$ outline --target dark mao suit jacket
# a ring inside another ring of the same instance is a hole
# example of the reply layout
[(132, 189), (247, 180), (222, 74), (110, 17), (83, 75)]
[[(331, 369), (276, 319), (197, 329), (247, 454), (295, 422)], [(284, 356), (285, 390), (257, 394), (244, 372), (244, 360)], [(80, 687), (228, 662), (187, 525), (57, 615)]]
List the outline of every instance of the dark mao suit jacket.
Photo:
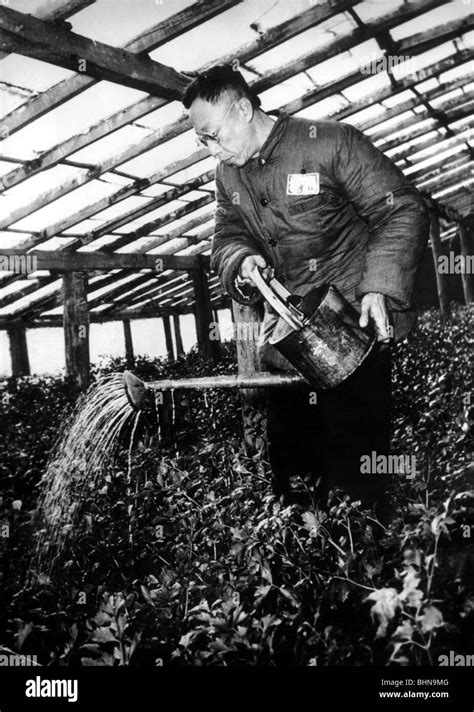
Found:
[[(403, 339), (415, 323), (416, 311), (412, 303), (415, 278), (425, 250), (429, 233), (429, 215), (423, 198), (400, 170), (359, 131), (348, 124), (293, 118), (280, 113), (258, 155), (241, 168), (219, 164), (216, 170), (216, 198), (215, 231), (212, 242), (211, 267), (218, 275), (225, 291), (237, 302), (250, 305), (263, 298), (255, 287), (239, 287), (235, 281), (241, 262), (248, 255), (260, 252), (275, 269), (275, 276), (293, 293), (303, 295), (316, 286), (330, 281), (360, 313), (360, 300), (368, 291), (385, 294), (395, 340)], [(259, 343), (259, 354), (263, 365), (293, 371), (290, 364), (267, 342), (279, 318), (266, 302), (265, 315)]]

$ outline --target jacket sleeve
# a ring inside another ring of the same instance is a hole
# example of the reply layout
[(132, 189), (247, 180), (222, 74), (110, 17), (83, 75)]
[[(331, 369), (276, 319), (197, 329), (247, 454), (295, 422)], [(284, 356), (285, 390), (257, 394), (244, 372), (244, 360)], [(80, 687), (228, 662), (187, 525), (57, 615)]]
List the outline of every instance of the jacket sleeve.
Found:
[(359, 300), (367, 292), (376, 292), (386, 295), (388, 307), (395, 311), (404, 311), (412, 308), (412, 298), (415, 279), (424, 254), (429, 234), (429, 214), (423, 198), (395, 164), (380, 151), (358, 130), (347, 124), (340, 124), (341, 130), (337, 144), (334, 169), (338, 181), (359, 215), (369, 227), (369, 237), (366, 250), (364, 272), (356, 290), (356, 296)]
[(257, 289), (249, 285), (238, 286), (235, 281), (240, 266), (245, 257), (259, 252), (236, 209), (229, 198), (224, 188), (218, 167), (216, 171), (216, 197), (217, 205), (215, 215), (215, 227), (212, 241), (210, 265), (212, 270), (216, 272), (225, 291), (234, 300), (245, 305), (250, 305), (260, 301), (261, 296)]

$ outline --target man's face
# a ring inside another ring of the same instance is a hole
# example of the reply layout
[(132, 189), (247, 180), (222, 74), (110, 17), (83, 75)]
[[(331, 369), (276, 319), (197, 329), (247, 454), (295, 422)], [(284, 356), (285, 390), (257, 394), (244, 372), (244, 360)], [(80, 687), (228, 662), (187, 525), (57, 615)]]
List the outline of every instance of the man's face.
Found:
[[(206, 143), (211, 154), (227, 165), (242, 166), (250, 159), (255, 152), (253, 132), (250, 124), (253, 113), (250, 103), (246, 100), (237, 98), (232, 94), (225, 94), (214, 104), (198, 98), (192, 103), (189, 112), (191, 122), (198, 136), (207, 139)], [(210, 140), (210, 136), (215, 137), (216, 140)]]

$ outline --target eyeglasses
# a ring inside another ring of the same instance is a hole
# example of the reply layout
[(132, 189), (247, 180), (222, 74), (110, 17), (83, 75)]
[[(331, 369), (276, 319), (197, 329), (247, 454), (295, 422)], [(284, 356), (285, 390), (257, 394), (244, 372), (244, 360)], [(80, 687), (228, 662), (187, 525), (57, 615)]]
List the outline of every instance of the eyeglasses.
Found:
[(202, 145), (207, 146), (209, 142), (219, 143), (218, 135), (222, 129), (228, 114), (230, 110), (237, 101), (238, 100), (234, 100), (228, 107), (224, 115), (219, 128), (212, 134), (198, 134), (196, 139), (198, 143)]

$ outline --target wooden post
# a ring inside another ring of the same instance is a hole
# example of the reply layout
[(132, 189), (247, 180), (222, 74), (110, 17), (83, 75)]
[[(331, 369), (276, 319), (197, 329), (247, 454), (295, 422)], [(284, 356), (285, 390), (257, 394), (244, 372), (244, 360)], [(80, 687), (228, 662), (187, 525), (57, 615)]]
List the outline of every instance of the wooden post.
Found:
[(63, 298), (63, 324), (65, 340), (66, 376), (74, 376), (81, 388), (86, 388), (90, 380), (89, 331), (89, 316), (87, 300), (87, 272), (65, 272), (63, 276), (62, 294)]
[(181, 331), (179, 314), (173, 314), (173, 323), (175, 339), (176, 346), (177, 358), (184, 355), (184, 351)]
[(207, 356), (215, 362), (220, 361), (220, 341), (218, 329), (212, 328), (213, 317), (211, 305), (207, 276), (203, 264), (196, 269), (190, 270), (190, 276), (194, 287), (195, 305), (195, 310), (194, 310), (196, 325), (197, 340), (199, 347), (203, 349)]
[(19, 326), (15, 326), (7, 331), (9, 340), (10, 348), (12, 376), (21, 376), (30, 375), (30, 368), (26, 336), (26, 328)]
[(172, 336), (170, 319), (169, 315), (163, 315), (162, 318), (164, 328), (166, 349), (167, 354), (167, 358), (172, 361), (175, 360), (174, 354), (174, 350)]
[[(458, 232), (460, 241), (461, 253), (464, 259), (464, 263), (465, 267), (461, 273), (461, 275), (465, 300), (466, 305), (474, 302), (474, 275), (469, 272), (467, 259), (472, 253), (470, 246), (474, 241), (473, 238), (473, 233), (469, 229), (470, 225), (466, 222), (463, 221), (459, 226)], [(472, 226), (474, 229), (474, 224)]]
[(132, 333), (131, 328), (131, 324), (129, 319), (124, 319), (122, 322), (124, 335), (126, 364), (128, 368), (133, 368), (135, 363), (133, 343)]
[(429, 206), (430, 220), (430, 236), (431, 244), (437, 288), (440, 309), (441, 321), (447, 321), (450, 317), (450, 307), (447, 281), (444, 274), (440, 274), (439, 269), (439, 263), (438, 259), (442, 254), (442, 246), (440, 236), (439, 216), (436, 210), (431, 206)]
[[(261, 302), (251, 306), (245, 306), (233, 301), (232, 308), (239, 374), (246, 376), (262, 371), (257, 352), (258, 335), (260, 330), (263, 317), (263, 306)], [(244, 438), (244, 445), (248, 456), (257, 454), (264, 457), (266, 450), (266, 435), (265, 406), (267, 397), (265, 389), (241, 389), (241, 396)]]

